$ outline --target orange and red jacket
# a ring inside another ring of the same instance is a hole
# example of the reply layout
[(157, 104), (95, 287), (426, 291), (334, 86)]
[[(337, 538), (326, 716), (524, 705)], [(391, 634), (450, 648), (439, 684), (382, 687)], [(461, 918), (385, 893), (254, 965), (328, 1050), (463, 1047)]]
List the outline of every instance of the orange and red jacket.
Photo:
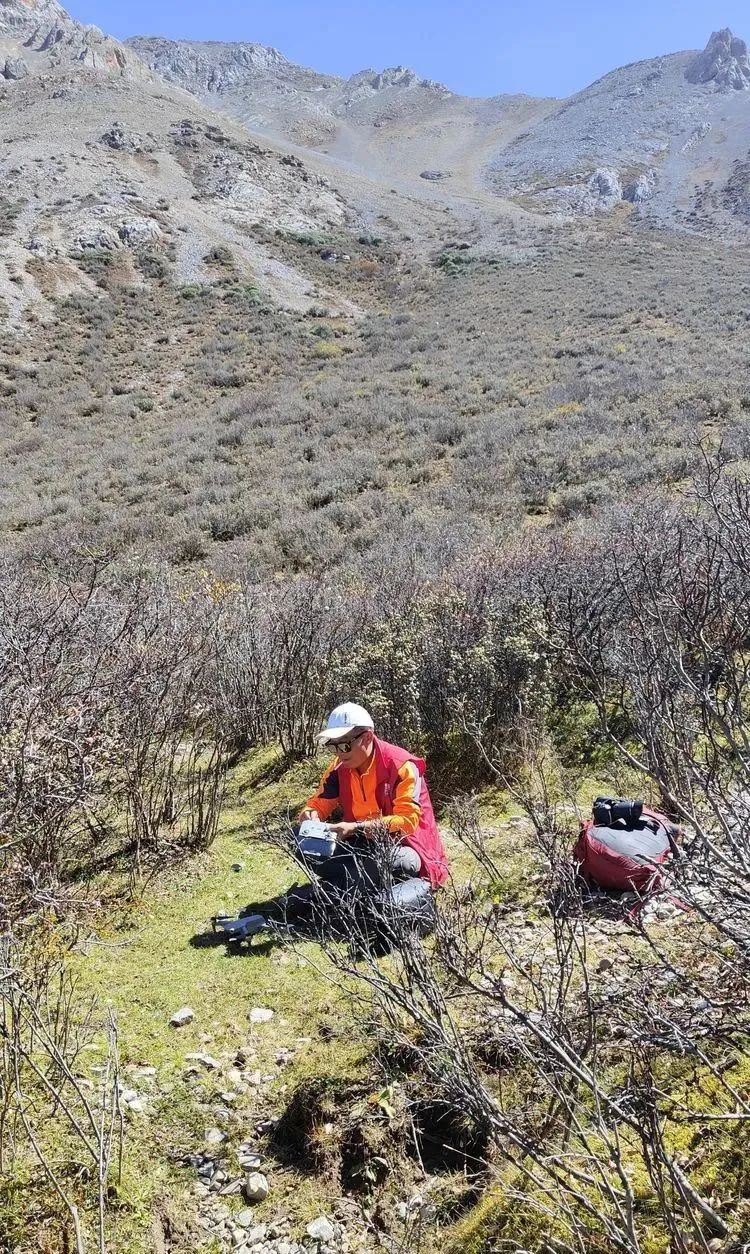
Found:
[(357, 822), (381, 819), (399, 842), (415, 850), (421, 859), (420, 873), (435, 888), (444, 883), (448, 875), (447, 859), (435, 818), (429, 793), (424, 777), (425, 761), (400, 748), (375, 737), (371, 759), (361, 770), (348, 767), (336, 759), (324, 774), (317, 791), (306, 803), (305, 808), (314, 811), (322, 821), (327, 821), (340, 809), (344, 821)]

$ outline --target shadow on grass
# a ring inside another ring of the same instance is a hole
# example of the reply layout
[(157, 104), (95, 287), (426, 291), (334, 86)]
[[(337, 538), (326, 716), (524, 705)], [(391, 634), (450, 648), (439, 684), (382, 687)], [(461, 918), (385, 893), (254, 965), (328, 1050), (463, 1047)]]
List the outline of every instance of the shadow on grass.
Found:
[[(274, 897), (251, 902), (238, 911), (236, 918), (244, 918), (254, 915), (262, 915), (269, 923), (269, 931), (255, 935), (247, 941), (240, 942), (234, 941), (219, 930), (213, 930), (194, 934), (188, 943), (195, 949), (207, 949), (225, 945), (228, 956), (265, 956), (275, 947), (292, 939), (314, 939), (317, 934), (312, 919), (303, 916), (302, 909), (303, 903), (310, 902), (306, 887), (295, 884), (292, 888)], [(290, 902), (295, 902), (296, 909), (290, 909)]]

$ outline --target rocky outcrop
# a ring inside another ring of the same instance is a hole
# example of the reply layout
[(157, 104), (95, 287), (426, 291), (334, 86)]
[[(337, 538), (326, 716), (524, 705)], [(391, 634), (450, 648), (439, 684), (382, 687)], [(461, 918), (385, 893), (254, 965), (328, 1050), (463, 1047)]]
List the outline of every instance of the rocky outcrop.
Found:
[(63, 8), (54, 0), (0, 0), (0, 34), (23, 40), (34, 32), (42, 25), (49, 27), (59, 22), (71, 21)]
[(546, 189), (535, 197), (561, 213), (587, 217), (607, 215), (625, 196), (618, 172), (610, 168), (601, 167), (596, 169), (585, 183), (562, 185)]
[[(130, 58), (122, 46), (107, 36), (97, 26), (83, 26), (64, 16), (48, 27), (38, 26), (25, 41), (25, 46), (38, 53), (44, 53), (67, 58), (94, 69), (123, 72), (128, 66)], [(132, 58), (135, 64), (139, 64), (136, 58)]]
[(282, 76), (296, 69), (277, 49), (253, 43), (187, 42), (148, 37), (135, 37), (127, 41), (129, 47), (155, 72), (165, 79), (199, 95), (209, 93), (223, 93), (250, 84), (274, 74)]
[(636, 179), (625, 187), (623, 191), (623, 199), (636, 205), (642, 204), (649, 200), (653, 194), (656, 184), (656, 173), (652, 168), (640, 174)]
[(607, 211), (623, 198), (623, 191), (619, 176), (615, 170), (604, 168), (595, 170), (588, 183), (588, 191), (593, 203), (594, 213), (598, 210)]
[(139, 153), (151, 150), (152, 145), (148, 144), (140, 134), (126, 130), (121, 123), (116, 121), (112, 124), (111, 128), (102, 135), (100, 140), (101, 144), (114, 150), (133, 153)]
[(686, 79), (692, 83), (712, 83), (719, 88), (727, 90), (750, 90), (750, 61), (746, 42), (734, 36), (727, 27), (712, 34), (704, 51), (700, 53), (686, 70)]
[(143, 72), (139, 59), (129, 55), (121, 44), (107, 36), (97, 26), (79, 24), (54, 0), (0, 0), (0, 36), (21, 45), (41, 57), (26, 60), (18, 56), (8, 56), (4, 63), (0, 62), (0, 76), (7, 80), (25, 77), (42, 67), (41, 55), (54, 64), (66, 61), (109, 72), (123, 72), (127, 69)]

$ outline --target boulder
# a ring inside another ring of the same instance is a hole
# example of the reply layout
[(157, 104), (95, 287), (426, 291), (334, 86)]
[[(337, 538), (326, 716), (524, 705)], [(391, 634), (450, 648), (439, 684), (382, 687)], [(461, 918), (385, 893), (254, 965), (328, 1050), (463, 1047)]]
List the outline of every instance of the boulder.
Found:
[(97, 223), (93, 223), (82, 228), (73, 240), (73, 251), (84, 252), (90, 250), (108, 250), (113, 251), (121, 248), (121, 241), (117, 232), (110, 227)]
[(255, 1212), (251, 1209), (247, 1208), (242, 1210), (232, 1218), (234, 1222), (238, 1227), (251, 1230), (245, 1233), (245, 1240), (250, 1241), (254, 1240), (259, 1241), (265, 1239), (266, 1233), (266, 1226), (263, 1224), (257, 1224)]
[(425, 170), (420, 173), (420, 178), (429, 181), (439, 181), (450, 178), (451, 176), (450, 172), (446, 171), (432, 170)]
[(69, 33), (61, 23), (55, 23), (48, 31), (39, 46), (38, 51), (43, 52), (48, 51), (59, 43), (62, 42)]
[(26, 62), (21, 58), (7, 58), (1, 75), (7, 80), (19, 80), (25, 78), (29, 73), (29, 68)]
[(128, 247), (132, 249), (147, 247), (162, 240), (163, 236), (158, 224), (152, 219), (146, 218), (139, 218), (121, 222), (118, 227), (118, 234), (121, 241)]

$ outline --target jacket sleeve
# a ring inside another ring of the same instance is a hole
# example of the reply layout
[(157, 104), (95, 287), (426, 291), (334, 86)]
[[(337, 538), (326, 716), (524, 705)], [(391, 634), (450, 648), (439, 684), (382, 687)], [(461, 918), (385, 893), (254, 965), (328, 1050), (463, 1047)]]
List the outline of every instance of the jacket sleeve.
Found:
[(337, 763), (333, 762), (327, 769), (323, 775), (317, 790), (306, 802), (303, 808), (313, 810), (322, 821), (329, 820), (339, 805), (339, 781), (337, 767)]
[(394, 835), (409, 836), (415, 832), (419, 824), (421, 812), (420, 799), (422, 784), (422, 777), (414, 763), (406, 761), (399, 770), (397, 781), (393, 795), (393, 809), (390, 815), (384, 816), (383, 821)]

